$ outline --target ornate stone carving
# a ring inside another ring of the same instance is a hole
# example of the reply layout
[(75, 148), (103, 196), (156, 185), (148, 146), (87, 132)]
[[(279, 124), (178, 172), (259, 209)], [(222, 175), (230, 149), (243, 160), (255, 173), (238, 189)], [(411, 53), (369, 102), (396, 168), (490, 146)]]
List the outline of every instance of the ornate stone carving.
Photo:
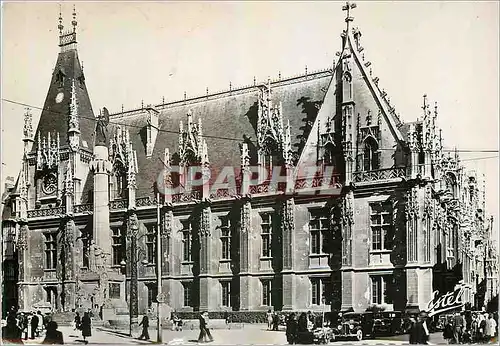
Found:
[(78, 103), (76, 97), (76, 92), (75, 81), (73, 78), (71, 92), (70, 110), (68, 122), (68, 136), (69, 144), (72, 150), (78, 150), (80, 140), (79, 137), (80, 130), (79, 132), (78, 106)]
[(51, 133), (49, 132), (46, 138), (41, 139), (40, 134), (38, 135), (37, 158), (37, 170), (46, 170), (55, 169), (58, 167), (60, 160), (59, 151), (60, 143), (59, 134), (58, 132), (56, 138), (51, 138)]
[(241, 165), (242, 173), (247, 173), (251, 171), (249, 171), (250, 161), (250, 156), (249, 152), (248, 145), (247, 143), (243, 143), (239, 145), (240, 149)]
[(127, 153), (128, 161), (128, 167), (127, 174), (128, 188), (132, 188), (135, 189), (136, 187), (136, 176), (138, 172), (137, 156), (136, 151), (132, 149), (132, 144), (130, 143), (128, 147), (128, 155)]
[(171, 206), (166, 210), (163, 217), (164, 219), (163, 227), (161, 231), (161, 237), (164, 238), (168, 238), (170, 237), (172, 233), (173, 223), (173, 212)]
[(107, 126), (109, 123), (109, 114), (108, 110), (104, 107), (102, 111), (102, 113), (97, 119), (95, 134), (95, 145), (97, 146), (101, 145), (102, 146), (106, 146), (107, 144), (108, 133)]
[(262, 164), (266, 155), (272, 156), (279, 155), (287, 166), (291, 166), (294, 158), (291, 146), (290, 127), (288, 119), (286, 127), (284, 125), (282, 102), (274, 106), (272, 99), (271, 83), (268, 79), (267, 85), (260, 86), (260, 92), (258, 102), (257, 137), (258, 155), (258, 162)]
[(292, 268), (292, 257), (293, 259), (292, 250), (293, 249), (292, 244), (293, 242), (292, 237), (295, 227), (294, 223), (295, 205), (293, 197), (287, 198), (286, 195), (282, 202), (281, 213), (281, 224), (283, 240), (283, 264), (284, 268)]
[(192, 111), (190, 110), (187, 115), (187, 125), (185, 130), (182, 121), (180, 123), (179, 147), (180, 165), (184, 166), (200, 164), (209, 164), (207, 146), (202, 133), (202, 121), (200, 117), (198, 120), (198, 124), (194, 124), (193, 121)]
[(73, 177), (71, 165), (71, 161), (69, 159), (67, 163), (66, 170), (64, 184), (64, 190), (66, 195), (72, 195), (73, 193)]
[(136, 188), (136, 177), (138, 170), (137, 155), (130, 140), (130, 135), (128, 130), (124, 130), (119, 126), (118, 126), (114, 135), (110, 140), (109, 153), (111, 163), (115, 174), (126, 175), (127, 179), (127, 188)]
[(30, 108), (26, 108), (26, 112), (24, 115), (24, 124), (23, 131), (24, 139), (29, 140), (33, 139), (33, 131), (32, 120), (32, 116)]
[(27, 242), (28, 232), (29, 230), (27, 221), (23, 219), (22, 218), (19, 222), (19, 233), (18, 233), (16, 245), (19, 250), (25, 250), (27, 246)]
[(345, 226), (352, 225), (354, 222), (352, 204), (352, 197), (348, 193), (343, 199), (341, 208), (342, 212), (342, 224)]
[(210, 237), (211, 235), (211, 212), (210, 201), (207, 200), (201, 203), (202, 208), (200, 218), (200, 235), (203, 237)]

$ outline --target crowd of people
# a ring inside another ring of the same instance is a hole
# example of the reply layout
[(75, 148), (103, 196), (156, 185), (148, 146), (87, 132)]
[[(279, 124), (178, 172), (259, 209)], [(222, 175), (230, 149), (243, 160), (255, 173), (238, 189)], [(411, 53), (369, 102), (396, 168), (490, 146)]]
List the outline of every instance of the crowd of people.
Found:
[[(25, 340), (38, 338), (43, 336), (42, 344), (64, 344), (64, 338), (62, 332), (59, 331), (57, 322), (53, 321), (50, 314), (43, 315), (40, 311), (24, 312), (17, 312), (13, 307), (9, 312), (6, 319), (6, 324), (2, 329), (2, 340), (4, 344), (24, 344)], [(73, 323), (74, 330), (81, 330), (84, 343), (88, 343), (87, 337), (91, 336), (91, 321), (90, 312), (85, 312), (82, 318), (76, 313)]]
[(267, 317), (267, 328), (268, 330), (277, 331), (279, 330), (279, 326), (281, 322), (281, 318), (279, 314), (275, 311), (273, 312), (270, 310), (269, 309), (266, 315)]
[(475, 312), (465, 311), (467, 312), (457, 313), (447, 316), (443, 333), (443, 337), (451, 344), (474, 343), (487, 343), (492, 342), (497, 334), (497, 328), (498, 326), (493, 314), (481, 312)]
[(314, 336), (313, 331), (316, 326), (323, 324), (322, 319), (318, 321), (318, 319), (309, 311), (308, 313), (302, 312), (297, 319), (295, 313), (290, 313), (286, 318), (286, 336), (288, 344), (312, 344), (314, 341)]

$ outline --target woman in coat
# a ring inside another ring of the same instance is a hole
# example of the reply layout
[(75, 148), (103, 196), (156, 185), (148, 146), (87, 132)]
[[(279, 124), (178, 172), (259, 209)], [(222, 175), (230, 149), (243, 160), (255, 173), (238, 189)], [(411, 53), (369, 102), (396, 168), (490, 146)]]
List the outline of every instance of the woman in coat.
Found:
[(91, 320), (90, 316), (88, 312), (85, 312), (83, 317), (81, 321), (81, 325), (82, 335), (85, 343), (88, 344), (88, 340), (86, 340), (86, 337), (90, 337), (91, 335)]
[(289, 316), (286, 323), (286, 337), (289, 344), (295, 344), (297, 340), (297, 334), (298, 326), (297, 322), (295, 318), (295, 313), (292, 312)]

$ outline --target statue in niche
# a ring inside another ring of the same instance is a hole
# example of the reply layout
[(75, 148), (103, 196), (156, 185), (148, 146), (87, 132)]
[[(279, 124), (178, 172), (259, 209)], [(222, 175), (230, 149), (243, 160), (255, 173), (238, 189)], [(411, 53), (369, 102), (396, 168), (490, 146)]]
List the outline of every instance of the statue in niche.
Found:
[(96, 127), (95, 134), (96, 132), (95, 139), (95, 146), (102, 145), (106, 146), (107, 144), (107, 139), (108, 135), (107, 126), (109, 123), (109, 114), (108, 109), (104, 107), (102, 111), (102, 114), (97, 118), (96, 123), (97, 121)]

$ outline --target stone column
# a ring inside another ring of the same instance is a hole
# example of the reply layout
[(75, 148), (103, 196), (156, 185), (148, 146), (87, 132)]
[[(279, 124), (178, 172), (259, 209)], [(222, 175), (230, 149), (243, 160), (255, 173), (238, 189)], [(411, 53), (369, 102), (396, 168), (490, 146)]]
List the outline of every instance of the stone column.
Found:
[[(350, 190), (343, 198), (341, 210), (342, 220), (342, 269), (352, 267), (352, 226), (354, 221), (353, 214), (353, 203), (354, 199), (352, 190)], [(342, 285), (342, 309), (347, 309), (353, 307), (353, 295), (354, 279), (352, 271), (342, 271), (342, 275), (341, 279)]]
[(99, 145), (94, 148), (94, 159), (90, 165), (94, 175), (94, 188), (93, 211), (93, 239), (96, 246), (107, 253), (111, 253), (111, 244), (109, 216), (109, 175), (112, 169), (111, 164), (108, 159), (108, 147), (101, 145)]
[(240, 257), (240, 274), (239, 272), (240, 280), (240, 310), (249, 310), (252, 308), (251, 289), (251, 278), (250, 274), (252, 270), (252, 263), (253, 243), (251, 237), (251, 195), (246, 195), (241, 200), (241, 214), (240, 219), (241, 221), (239, 243)]
[(213, 307), (211, 303), (212, 280), (210, 276), (212, 272), (214, 257), (211, 252), (212, 248), (211, 239), (211, 209), (209, 200), (205, 200), (200, 206), (201, 207), (200, 224), (199, 230), (200, 234), (200, 249), (199, 266), (200, 270), (199, 279), (200, 285), (199, 289), (200, 297), (200, 310), (208, 310)]
[(23, 218), (18, 221), (19, 227), (19, 232), (17, 242), (19, 265), (19, 285), (18, 289), (19, 308), (25, 310), (30, 308), (27, 304), (28, 293), (27, 291), (28, 287), (24, 285), (27, 280), (27, 267), (30, 262), (29, 249), (29, 244), (28, 231), (29, 233), (28, 221)]
[(65, 256), (63, 266), (61, 301), (63, 311), (71, 311), (71, 309), (76, 308), (76, 269), (75, 248), (74, 244), (75, 240), (75, 231), (76, 227), (73, 219), (73, 215), (70, 213), (63, 216), (64, 232), (63, 244), (65, 251)]
[(294, 308), (296, 295), (295, 286), (295, 276), (293, 272), (293, 259), (295, 226), (294, 221), (295, 207), (294, 198), (290, 196), (285, 196), (285, 198), (282, 202), (282, 212), (281, 210), (282, 220), (281, 224), (282, 230), (283, 263), (282, 261), (283, 308), (285, 310), (291, 310)]

